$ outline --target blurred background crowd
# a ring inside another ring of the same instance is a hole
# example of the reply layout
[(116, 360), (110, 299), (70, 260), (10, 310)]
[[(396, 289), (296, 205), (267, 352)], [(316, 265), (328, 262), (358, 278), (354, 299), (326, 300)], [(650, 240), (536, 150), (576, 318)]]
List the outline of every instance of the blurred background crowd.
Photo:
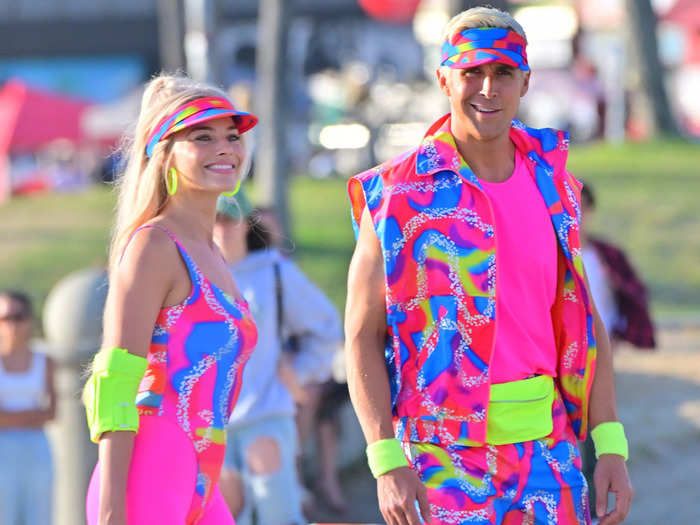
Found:
[[(255, 112), (262, 119), (255, 138), (255, 163), (245, 190), (255, 204), (271, 212), (275, 244), (282, 259), (293, 259), (341, 312), (353, 239), (344, 187), (346, 178), (417, 145), (428, 125), (449, 109), (435, 82), (442, 28), (454, 13), (483, 2), (447, 0), (0, 0), (0, 287), (26, 291), (28, 303), (0, 318), (0, 325), (37, 319), (33, 343), (56, 361), (56, 385), (50, 385), (51, 415), (58, 395), (56, 418), (49, 426), (55, 468), (54, 523), (78, 524), (86, 472), (93, 466), (95, 449), (89, 444), (76, 394), (80, 388), (80, 367), (99, 346), (101, 308), (106, 291), (104, 268), (114, 197), (109, 188), (119, 162), (119, 139), (136, 118), (144, 82), (157, 71), (181, 71), (226, 88), (239, 108)], [(623, 249), (637, 272), (647, 312), (657, 328), (657, 353), (636, 353), (622, 341), (616, 352), (621, 418), (628, 426), (632, 449), (630, 468), (638, 497), (628, 523), (700, 523), (693, 473), (700, 468), (700, 219), (697, 210), (700, 176), (700, 4), (697, 0), (495, 0), (486, 3), (511, 11), (529, 36), (528, 55), (533, 71), (529, 94), (522, 100), (519, 118), (531, 126), (564, 128), (571, 132), (570, 170), (596, 188), (596, 213), (585, 227)], [(306, 514), (315, 520), (377, 521), (375, 488), (362, 459), (362, 441), (352, 411), (335, 388), (342, 380), (342, 355), (335, 365), (334, 382), (298, 395), (322, 412), (321, 424), (312, 413), (301, 425), (306, 464), (298, 467), (311, 501)], [(317, 452), (315, 441), (338, 451), (341, 480)], [(322, 397), (338, 396), (328, 419), (319, 404)], [(675, 496), (659, 497), (661, 479)], [(9, 356), (11, 345), (6, 336), (0, 347)], [(325, 419), (336, 426), (317, 432)], [(0, 405), (0, 431), (6, 416)]]
[[(0, 194), (2, 198), (47, 189), (69, 190), (111, 177), (112, 158), (104, 158), (136, 114), (142, 82), (157, 70), (182, 70), (230, 89), (239, 104), (257, 111), (260, 78), (255, 69), (263, 63), (261, 43), (281, 53), (274, 80), (280, 85), (276, 107), (292, 172), (324, 176), (353, 173), (410, 147), (444, 102), (433, 83), (442, 27), (452, 12), (471, 3), (452, 0), (298, 0), (279, 3), (281, 22), (278, 38), (259, 36), (259, 2), (252, 0), (124, 0), (120, 2), (72, 0), (62, 2), (23, 0), (0, 2), (0, 83), (0, 105), (5, 122), (0, 137)], [(523, 102), (522, 118), (531, 125), (568, 128), (575, 142), (641, 140), (658, 133), (700, 137), (700, 103), (695, 95), (700, 89), (700, 6), (693, 0), (628, 1), (620, 0), (580, 0), (492, 2), (496, 7), (508, 4), (529, 35), (529, 57), (535, 71), (530, 93)]]

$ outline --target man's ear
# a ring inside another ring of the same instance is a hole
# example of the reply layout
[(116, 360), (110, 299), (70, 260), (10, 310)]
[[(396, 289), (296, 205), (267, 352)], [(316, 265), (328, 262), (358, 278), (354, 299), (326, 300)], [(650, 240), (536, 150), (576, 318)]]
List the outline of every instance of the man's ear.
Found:
[(520, 97), (522, 97), (528, 92), (529, 86), (529, 82), (531, 73), (531, 69), (530, 71), (525, 72), (524, 81), (522, 88), (521, 87)]
[(436, 69), (436, 75), (439, 87), (442, 92), (448, 97), (450, 97), (450, 90), (448, 80), (448, 75), (452, 73), (448, 68), (440, 67)]

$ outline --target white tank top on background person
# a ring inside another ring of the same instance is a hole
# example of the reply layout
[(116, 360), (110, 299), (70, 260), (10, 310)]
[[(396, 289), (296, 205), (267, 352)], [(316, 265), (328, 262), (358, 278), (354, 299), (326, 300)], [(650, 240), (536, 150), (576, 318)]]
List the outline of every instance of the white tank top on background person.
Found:
[(44, 408), (47, 404), (46, 381), (46, 355), (33, 352), (30, 366), (27, 371), (15, 373), (6, 371), (0, 358), (0, 409), (11, 412)]

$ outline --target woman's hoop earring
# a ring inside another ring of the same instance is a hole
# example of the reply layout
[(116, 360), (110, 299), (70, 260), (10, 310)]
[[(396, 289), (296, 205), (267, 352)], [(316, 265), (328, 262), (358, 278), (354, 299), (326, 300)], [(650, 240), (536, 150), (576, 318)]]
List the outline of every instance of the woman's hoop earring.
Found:
[(175, 168), (171, 167), (168, 172), (166, 176), (166, 187), (167, 191), (171, 196), (175, 194), (177, 190), (178, 181), (177, 176), (177, 172)]
[(231, 197), (235, 196), (239, 191), (241, 186), (242, 178), (239, 178), (236, 183), (236, 185), (232, 191), (228, 192), (223, 192), (222, 195), (226, 196)]

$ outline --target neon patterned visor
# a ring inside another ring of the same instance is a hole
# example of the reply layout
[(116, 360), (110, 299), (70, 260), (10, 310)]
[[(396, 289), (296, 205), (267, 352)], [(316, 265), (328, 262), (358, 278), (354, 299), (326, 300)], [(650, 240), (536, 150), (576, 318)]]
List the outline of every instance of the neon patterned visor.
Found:
[(146, 155), (150, 158), (157, 143), (175, 133), (181, 130), (206, 121), (229, 116), (234, 119), (238, 132), (242, 134), (257, 124), (258, 118), (252, 114), (236, 110), (228, 100), (218, 97), (204, 97), (187, 103), (181, 106), (170, 115), (161, 121), (154, 129), (149, 138), (146, 148)]
[(527, 59), (526, 50), (527, 41), (513, 30), (502, 28), (472, 28), (457, 33), (443, 43), (441, 66), (459, 69), (465, 69), (492, 62), (497, 62), (506, 64), (524, 71), (530, 71)]

